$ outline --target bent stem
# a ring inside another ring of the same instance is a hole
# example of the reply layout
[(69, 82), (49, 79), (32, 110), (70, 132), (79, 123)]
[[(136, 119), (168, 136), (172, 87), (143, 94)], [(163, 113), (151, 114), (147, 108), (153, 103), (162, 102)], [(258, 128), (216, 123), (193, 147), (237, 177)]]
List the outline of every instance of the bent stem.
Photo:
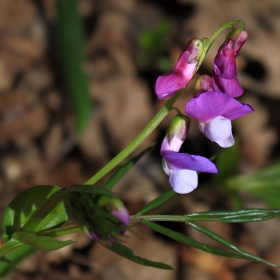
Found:
[(173, 96), (169, 99), (157, 114), (152, 120), (136, 138), (123, 150), (114, 158), (98, 172), (85, 183), (85, 185), (93, 185), (120, 163), (126, 158), (145, 140), (155, 129), (172, 109), (173, 109), (173, 105), (180, 95), (182, 91), (179, 91)]

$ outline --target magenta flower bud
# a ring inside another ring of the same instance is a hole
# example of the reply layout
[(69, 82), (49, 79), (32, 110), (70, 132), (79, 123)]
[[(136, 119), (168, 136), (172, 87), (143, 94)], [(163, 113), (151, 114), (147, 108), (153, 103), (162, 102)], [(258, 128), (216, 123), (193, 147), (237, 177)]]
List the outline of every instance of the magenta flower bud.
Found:
[(213, 85), (212, 78), (210, 76), (206, 75), (201, 75), (197, 80), (194, 86), (194, 97), (198, 97), (200, 93), (207, 92), (213, 91)]
[(170, 73), (158, 77), (156, 81), (155, 90), (156, 94), (159, 99), (165, 99), (170, 97), (177, 91), (184, 88), (188, 84), (192, 78), (196, 71), (198, 62), (202, 54), (203, 50), (203, 45), (202, 41), (196, 38), (192, 38), (187, 45), (185, 50), (181, 54), (176, 64)]
[(236, 58), (241, 48), (248, 38), (248, 32), (242, 28), (239, 28), (228, 34), (225, 41), (220, 48), (214, 60), (213, 69), (213, 80), (214, 90), (217, 91), (226, 93), (234, 98), (239, 96), (243, 94), (243, 89), (239, 83), (237, 79), (237, 71), (235, 58)]
[(127, 226), (129, 223), (130, 219), (130, 215), (128, 211), (125, 207), (123, 203), (120, 199), (106, 196), (103, 196), (98, 200), (97, 205), (98, 206), (103, 209), (110, 213), (111, 215), (117, 219), (122, 223)]
[(163, 169), (165, 173), (169, 176), (169, 181), (171, 186), (175, 192), (183, 194), (188, 193), (192, 191), (197, 187), (198, 183), (198, 178), (197, 171), (203, 172), (216, 173), (218, 172), (216, 167), (211, 161), (206, 158), (200, 156), (192, 155), (185, 153), (178, 153), (187, 135), (188, 130), (190, 123), (190, 119), (186, 116), (181, 115), (177, 115), (172, 121), (170, 126), (164, 139), (161, 148), (161, 155), (163, 158)]

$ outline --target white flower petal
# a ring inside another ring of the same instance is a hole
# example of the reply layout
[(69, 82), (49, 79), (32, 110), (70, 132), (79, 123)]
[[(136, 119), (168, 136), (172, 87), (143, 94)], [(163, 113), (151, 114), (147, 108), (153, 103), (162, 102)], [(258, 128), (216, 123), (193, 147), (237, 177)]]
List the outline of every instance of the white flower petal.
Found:
[(170, 169), (170, 172), (169, 181), (174, 191), (178, 193), (183, 194), (189, 193), (195, 189), (197, 187), (198, 183), (198, 176), (196, 171), (188, 170), (174, 170)]
[(233, 145), (234, 144), (234, 140), (232, 135), (232, 131), (231, 121), (228, 119), (221, 116), (219, 116), (206, 123), (199, 123), (199, 128), (205, 135), (208, 138), (212, 141), (217, 143), (222, 147), (229, 147)]

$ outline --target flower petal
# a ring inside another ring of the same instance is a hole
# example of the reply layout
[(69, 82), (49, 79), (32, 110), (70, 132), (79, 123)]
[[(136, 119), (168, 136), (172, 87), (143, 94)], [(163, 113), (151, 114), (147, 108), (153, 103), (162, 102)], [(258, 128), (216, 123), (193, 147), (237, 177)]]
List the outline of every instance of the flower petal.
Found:
[(155, 91), (159, 99), (164, 99), (168, 98), (174, 94), (177, 91), (185, 87), (187, 84), (192, 78), (196, 70), (197, 63), (188, 63), (188, 57), (192, 54), (188, 51), (184, 51), (179, 58), (175, 66), (172, 71), (168, 74), (160, 76), (157, 78), (155, 87)]
[(217, 173), (218, 171), (215, 165), (208, 159), (204, 157), (200, 156), (192, 155), (185, 153), (175, 153), (164, 156), (164, 158), (167, 162), (170, 168), (170, 170), (180, 170), (185, 169), (203, 172), (213, 173)]
[(130, 220), (130, 215), (127, 209), (123, 207), (119, 206), (117, 208), (111, 211), (111, 215), (117, 219), (121, 222), (126, 225), (128, 225)]
[(230, 79), (226, 79), (216, 75), (216, 74), (213, 73), (213, 77), (212, 77), (214, 89), (215, 91), (219, 91), (227, 94), (234, 98), (238, 97), (242, 95), (244, 90), (243, 89), (240, 84), (237, 78)]
[(166, 135), (162, 143), (161, 150), (160, 154), (163, 156), (169, 153), (171, 153), (178, 152), (180, 149), (183, 143), (183, 140), (179, 139), (175, 134), (170, 141), (168, 141), (168, 137)]
[(190, 170), (171, 170), (170, 174), (169, 181), (174, 191), (181, 194), (185, 194), (190, 192), (194, 190), (197, 187), (198, 183), (198, 177), (197, 172)]
[(252, 112), (254, 110), (250, 105), (241, 103), (236, 100), (228, 95), (224, 93), (220, 92), (207, 92), (199, 94), (199, 96), (192, 99), (186, 104), (185, 110), (188, 115), (198, 119), (198, 121), (206, 123), (218, 116), (222, 116), (228, 119), (233, 120), (237, 118)]
[(234, 144), (234, 140), (233, 138), (231, 128), (232, 130), (231, 122), (230, 120), (225, 118), (221, 116), (219, 116), (207, 123), (199, 123), (199, 128), (205, 135), (208, 138), (212, 141), (217, 143), (222, 147), (229, 147), (233, 145)]
[(213, 69), (215, 74), (223, 78), (228, 79), (232, 79), (237, 77), (237, 72), (235, 58), (235, 52), (232, 48), (231, 46), (231, 42), (229, 42), (226, 46), (222, 46), (219, 50), (214, 60)]

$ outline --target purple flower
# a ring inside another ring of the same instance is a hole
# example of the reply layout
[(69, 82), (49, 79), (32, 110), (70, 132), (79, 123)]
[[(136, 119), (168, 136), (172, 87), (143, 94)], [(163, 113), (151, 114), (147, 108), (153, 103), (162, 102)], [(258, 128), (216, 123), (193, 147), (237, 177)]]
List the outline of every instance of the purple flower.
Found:
[(217, 92), (206, 92), (202, 93), (198, 96), (190, 100), (186, 105), (185, 110), (188, 115), (196, 118), (199, 122), (199, 127), (202, 132), (212, 141), (217, 143), (222, 147), (229, 147), (234, 144), (234, 140), (232, 135), (231, 126), (231, 121), (240, 117), (250, 113), (255, 110), (249, 105), (239, 102), (227, 94), (221, 92)]
[(215, 165), (209, 160), (201, 156), (192, 155), (185, 153), (178, 153), (186, 137), (190, 120), (185, 116), (181, 116), (177, 115), (173, 120), (170, 127), (173, 129), (169, 129), (163, 141), (161, 148), (161, 155), (163, 158), (163, 169), (166, 174), (169, 175), (169, 181), (174, 191), (178, 193), (183, 194), (188, 193), (192, 191), (197, 187), (198, 183), (198, 178), (197, 171), (204, 172), (213, 173), (217, 173), (218, 171)]
[(176, 64), (170, 73), (162, 76), (159, 76), (156, 81), (155, 90), (156, 94), (159, 99), (165, 99), (171, 96), (177, 91), (185, 87), (189, 82), (192, 78), (195, 72), (196, 72), (197, 64), (202, 53), (203, 45), (201, 41), (197, 38), (193, 38), (188, 44), (186, 48), (182, 53), (179, 58)]
[(223, 44), (220, 48), (214, 60), (213, 69), (213, 80), (214, 90), (226, 93), (233, 97), (237, 97), (243, 94), (243, 89), (239, 83), (237, 78), (237, 74), (236, 63), (235, 59), (237, 56), (239, 51), (248, 38), (248, 34), (246, 30), (239, 28), (229, 34)]

